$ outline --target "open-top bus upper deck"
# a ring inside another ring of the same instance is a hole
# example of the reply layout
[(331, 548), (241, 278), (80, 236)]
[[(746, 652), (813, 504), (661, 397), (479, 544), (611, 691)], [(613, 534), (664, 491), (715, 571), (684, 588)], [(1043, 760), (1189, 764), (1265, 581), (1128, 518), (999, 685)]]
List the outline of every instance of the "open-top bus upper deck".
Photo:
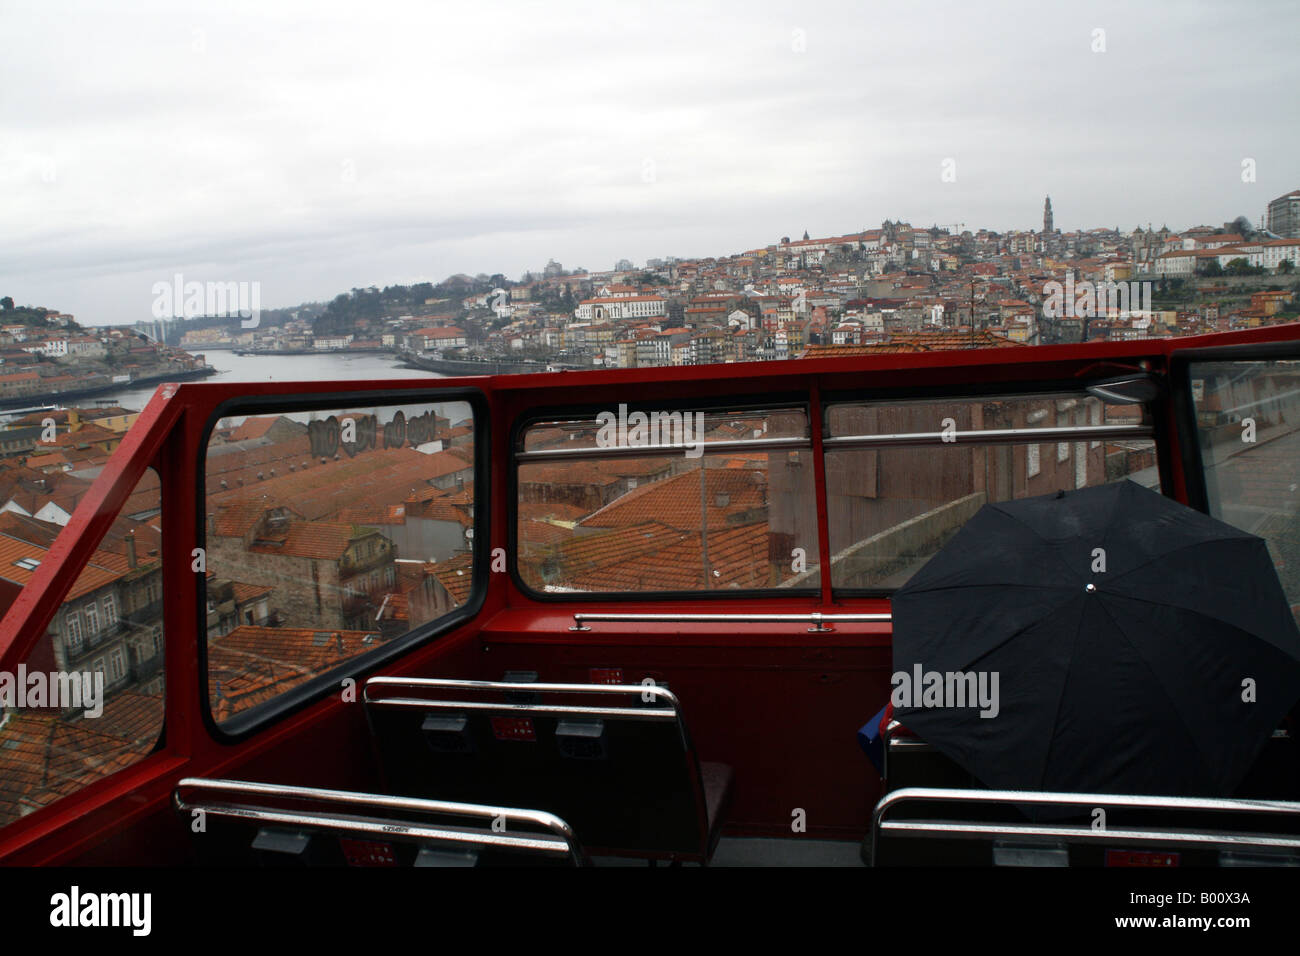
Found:
[[(542, 831), (533, 850), (577, 858), (579, 846), (678, 859), (706, 859), (719, 837), (781, 839), (777, 856), (805, 861), (853, 859), (883, 790), (854, 733), (890, 697), (890, 596), (984, 503), (1131, 479), (1266, 538), (1292, 608), (1300, 605), (1300, 372), (1300, 325), (1229, 334), (1102, 344), (963, 350), (704, 367), (392, 381), (161, 386), (62, 527), (16, 515), (0, 532), (9, 610), (0, 627), (0, 673), (27, 677), (0, 723), (0, 860), (12, 864), (186, 864), (202, 856), (178, 808), (234, 806), (203, 801), (203, 781), (250, 781), (312, 791), (278, 793), (286, 801), (339, 793), (512, 808)], [(586, 827), (538, 816), (525, 780), (542, 780), (573, 803)], [(308, 812), (280, 806), (254, 835), (266, 852), (299, 852), (275, 842)], [(646, 688), (617, 700), (584, 700), (574, 685)], [(348, 837), (346, 863), (380, 851), (362, 827)], [(466, 785), (424, 794), (420, 782), (436, 771)], [(446, 685), (411, 684), (395, 695), (377, 678), (432, 679)], [(405, 819), (437, 808), (380, 804)], [(631, 847), (668, 817), (678, 822)], [(467, 682), (492, 682), (485, 700)]]

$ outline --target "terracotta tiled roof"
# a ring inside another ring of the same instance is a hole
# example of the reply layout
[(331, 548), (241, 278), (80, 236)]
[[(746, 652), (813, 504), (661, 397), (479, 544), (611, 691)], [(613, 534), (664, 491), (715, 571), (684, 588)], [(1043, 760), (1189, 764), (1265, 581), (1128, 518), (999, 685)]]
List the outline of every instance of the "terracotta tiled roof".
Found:
[(521, 519), (518, 525), (518, 536), (520, 541), (526, 544), (545, 545), (551, 545), (568, 540), (574, 536), (573, 530), (549, 522), (530, 519)]
[(271, 593), (276, 589), (272, 586), (251, 584), (236, 581), (232, 583), (233, 596), (236, 603), (241, 604), (254, 600)]
[(277, 467), (273, 478), (264, 467), (262, 481), (248, 475), (246, 468), (240, 475), (246, 483), (241, 487), (227, 477), (227, 488), (220, 489), (210, 475), (207, 481), (210, 502), (224, 504), (260, 498), (271, 504), (289, 505), (309, 520), (336, 517), (345, 508), (372, 508), (378, 503), (394, 504), (405, 500), (412, 490), (428, 488), (430, 481), (462, 471), (470, 473), (473, 467), (452, 450), (427, 455), (410, 448), (363, 452), (350, 459), (345, 456), (322, 465), (318, 459), (302, 458), (310, 465), (287, 473), (287, 467)]
[(517, 512), (522, 519), (540, 520), (549, 519), (557, 521), (575, 522), (586, 516), (586, 512), (581, 508), (575, 505), (556, 502), (520, 502), (517, 506)]
[(0, 730), (0, 826), (11, 821), (24, 811), (47, 805), (143, 758), (152, 751), (162, 729), (163, 707), (161, 696), (148, 696), (133, 691), (114, 694), (104, 702), (103, 713), (95, 719), (78, 714), (67, 719), (50, 711), (17, 711)]
[(219, 722), (234, 714), (271, 699), (302, 683), (378, 646), (380, 638), (375, 632), (266, 627), (243, 624), (224, 636), (210, 640), (208, 648), (209, 676), (208, 689), (214, 715)]
[[(622, 560), (612, 560), (573, 577), (569, 585), (585, 591), (706, 590), (701, 542), (697, 534), (684, 536), (651, 553), (644, 553)], [(769, 528), (762, 522), (708, 532), (708, 589), (768, 587), (775, 583), (771, 578), (769, 555)], [(781, 566), (783, 577), (793, 576), (784, 562)]]
[(60, 525), (21, 515), (11, 511), (0, 512), (0, 535), (5, 535), (46, 548), (52, 543), (62, 529)]
[(870, 355), (915, 353), (927, 351), (924, 347), (913, 343), (895, 343), (897, 344), (845, 345), (821, 344), (808, 346), (800, 356), (802, 358), (828, 358), (857, 357)]
[(592, 533), (576, 536), (559, 546), (558, 565), (565, 569), (566, 576), (576, 577), (616, 565), (629, 560), (658, 552), (682, 540), (687, 533), (652, 521), (628, 527), (622, 527), (600, 533)]
[(368, 526), (400, 525), (405, 522), (407, 511), (406, 506), (401, 504), (393, 505), (378, 505), (371, 507), (350, 508), (341, 510), (337, 517), (340, 522)]
[[(761, 471), (738, 471), (730, 469), (706, 468), (705, 493), (701, 501), (700, 470), (693, 470), (634, 489), (583, 520), (582, 528), (602, 528), (625, 527), (646, 522), (657, 522), (676, 529), (699, 531), (704, 512), (710, 528), (726, 527), (742, 514), (766, 507), (762, 485), (755, 478)], [(723, 505), (719, 503), (720, 496), (725, 496)]]
[[(47, 549), (6, 534), (0, 534), (0, 577), (22, 587), (28, 584), (35, 569), (31, 562), (39, 563), (45, 559), (48, 553)], [(95, 591), (111, 583), (124, 575), (128, 569), (125, 558), (104, 551), (96, 550), (70, 589), (66, 600), (73, 600)]]
[(579, 461), (560, 464), (551, 464), (527, 463), (519, 469), (519, 484), (540, 484), (554, 486), (588, 486), (605, 487), (619, 482), (620, 478), (603, 467), (607, 462), (595, 462)]
[(463, 527), (468, 527), (472, 525), (473, 521), (465, 507), (458, 507), (445, 498), (434, 498), (416, 506), (408, 507), (408, 513), (413, 517), (418, 517), (426, 520), (458, 523)]
[[(273, 506), (264, 499), (253, 499), (220, 504), (211, 524), (211, 534), (223, 537), (243, 537), (249, 533)], [(301, 520), (302, 516), (288, 508), (288, 514)]]
[(322, 560), (337, 561), (343, 556), (352, 540), (364, 534), (364, 530), (350, 524), (323, 521), (307, 522), (294, 521), (289, 523), (283, 538), (256, 542), (248, 550), (253, 553), (272, 554)]
[(261, 438), (282, 416), (262, 416), (260, 417), (250, 417), (230, 431), (230, 440), (238, 442)]
[(427, 571), (433, 574), (457, 604), (462, 605), (467, 601), (473, 584), (472, 566), (473, 560), (472, 555), (458, 555), (447, 560), (435, 563), (429, 562), (424, 565)]

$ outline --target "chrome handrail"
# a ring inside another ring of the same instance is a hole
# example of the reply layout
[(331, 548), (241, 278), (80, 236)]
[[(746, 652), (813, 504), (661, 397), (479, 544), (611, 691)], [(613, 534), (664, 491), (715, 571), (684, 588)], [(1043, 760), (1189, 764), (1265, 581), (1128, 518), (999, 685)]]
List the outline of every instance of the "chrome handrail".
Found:
[[(676, 709), (680, 706), (677, 698), (668, 688), (655, 684), (544, 683), (468, 680), (444, 678), (425, 678), (376, 676), (369, 679), (363, 688), (363, 702), (381, 703), (401, 698), (371, 699), (370, 687), (445, 688), (450, 689), (563, 693), (587, 693), (629, 696), (649, 694), (670, 704)], [(525, 704), (505, 704), (505, 706), (534, 706)], [(658, 715), (666, 712), (662, 710), (655, 710)]]
[(686, 450), (701, 449), (703, 454), (709, 454), (748, 450), (771, 451), (796, 450), (810, 450), (813, 446), (811, 437), (780, 437), (757, 439), (739, 439), (712, 441), (702, 439), (698, 442), (669, 444), (621, 445), (607, 447), (589, 446), (578, 448), (553, 448), (516, 451), (514, 458), (518, 463), (579, 460), (590, 457), (608, 458), (641, 457), (658, 457), (683, 454)]
[(544, 716), (605, 717), (613, 719), (639, 719), (676, 721), (678, 716), (675, 709), (663, 707), (659, 708), (597, 707), (577, 705), (550, 705), (518, 703), (439, 700), (395, 697), (366, 700), (370, 706), (379, 707), (453, 711), (472, 711)]
[[(197, 810), (219, 816), (307, 826), (320, 825), (357, 832), (397, 835), (424, 839), (556, 852), (562, 850), (580, 866), (586, 863), (585, 854), (570, 825), (559, 817), (546, 811), (305, 787), (220, 779), (184, 778), (177, 783), (173, 793), (173, 802), (178, 813)], [(401, 821), (378, 819), (372, 820), (343, 817), (334, 814), (259, 808), (220, 803), (203, 805), (187, 803), (182, 796), (182, 789), (200, 790), (216, 794), (247, 794), (297, 800), (423, 813), (482, 818), (490, 822), (500, 818), (547, 828), (557, 839), (540, 836), (514, 836), (502, 833), (420, 826)]]
[(871, 828), (871, 857), (874, 862), (882, 831), (904, 837), (979, 839), (992, 836), (1019, 836), (1064, 838), (1087, 842), (1160, 842), (1209, 846), (1245, 846), (1300, 850), (1300, 836), (1260, 835), (1237, 831), (1203, 831), (1147, 830), (1126, 827), (1095, 829), (1086, 823), (1078, 826), (1049, 826), (933, 820), (885, 821), (883, 816), (902, 802), (978, 803), (1131, 808), (1293, 815), (1300, 819), (1300, 803), (1287, 801), (1086, 793), (960, 789), (916, 787), (899, 789), (882, 797), (873, 810)]
[(1154, 427), (1145, 425), (1083, 425), (1011, 429), (976, 429), (910, 433), (849, 435), (825, 438), (822, 445), (826, 449), (878, 446), (912, 446), (942, 444), (995, 444), (1048, 443), (1066, 439), (1074, 441), (1116, 439), (1149, 439), (1155, 436)]
[(865, 613), (827, 613), (817, 612), (795, 613), (597, 613), (578, 612), (573, 614), (574, 622), (569, 631), (590, 631), (584, 622), (629, 623), (811, 623), (808, 632), (832, 632), (834, 627), (826, 627), (825, 623), (884, 623), (892, 620), (891, 612)]

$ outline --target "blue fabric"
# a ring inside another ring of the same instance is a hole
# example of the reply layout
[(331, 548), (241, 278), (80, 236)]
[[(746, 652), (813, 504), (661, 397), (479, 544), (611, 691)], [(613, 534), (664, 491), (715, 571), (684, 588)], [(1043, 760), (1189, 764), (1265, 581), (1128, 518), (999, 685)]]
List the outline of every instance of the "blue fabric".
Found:
[(884, 742), (880, 727), (881, 722), (889, 705), (885, 704), (857, 733), (857, 737), (859, 744), (876, 769), (878, 774), (884, 775)]

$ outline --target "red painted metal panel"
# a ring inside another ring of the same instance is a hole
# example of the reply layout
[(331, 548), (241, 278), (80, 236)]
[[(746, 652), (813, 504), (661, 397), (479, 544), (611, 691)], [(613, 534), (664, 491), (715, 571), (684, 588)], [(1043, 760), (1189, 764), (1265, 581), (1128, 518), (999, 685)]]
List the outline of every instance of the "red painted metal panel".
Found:
[[(223, 775), (359, 789), (381, 788), (361, 707), (330, 698), (295, 713), (232, 747), (211, 739), (199, 716), (205, 690), (197, 684), (196, 593), (188, 559), (197, 537), (196, 471), (200, 466), (202, 429), (220, 402), (248, 395), (297, 397), (308, 391), (339, 397), (380, 390), (475, 386), (488, 397), (492, 461), (510, 462), (510, 424), (533, 408), (571, 403), (615, 403), (633, 393), (642, 400), (674, 402), (757, 394), (804, 396), (863, 387), (945, 387), (1077, 378), (1145, 363), (1163, 372), (1174, 349), (1300, 340), (1300, 324), (1186, 339), (717, 366), (443, 379), (332, 383), (192, 384), (160, 387), (0, 626), (0, 669), (11, 670), (29, 654), (145, 468), (154, 465), (163, 479), (167, 712), (165, 747), (142, 761), (0, 830), (0, 863), (175, 862), (186, 852), (183, 833), (168, 808), (171, 789), (183, 775)], [(407, 654), (383, 672), (395, 674), (499, 677), (505, 669), (536, 669), (547, 679), (588, 680), (589, 668), (618, 665), (629, 679), (666, 679), (681, 696), (702, 757), (730, 761), (737, 770), (735, 818), (754, 831), (787, 829), (792, 808), (806, 809), (811, 833), (860, 830), (876, 786), (869, 766), (856, 751), (852, 731), (875, 710), (888, 685), (889, 626), (842, 626), (829, 635), (747, 624), (742, 632), (709, 625), (622, 625), (578, 635), (567, 630), (575, 610), (672, 610), (664, 604), (586, 600), (549, 605), (520, 593), (507, 574), (489, 575), (486, 600), (479, 618)], [(488, 496), (492, 549), (506, 548), (512, 508), (509, 473), (501, 465), (493, 468)], [(824, 587), (820, 598), (762, 598), (763, 611), (845, 610), (829, 606), (824, 481), (817, 475)], [(709, 601), (708, 610), (755, 610), (753, 601)], [(1177, 456), (1170, 462), (1179, 498), (1185, 490)], [(888, 602), (859, 602), (852, 609), (882, 610)]]

